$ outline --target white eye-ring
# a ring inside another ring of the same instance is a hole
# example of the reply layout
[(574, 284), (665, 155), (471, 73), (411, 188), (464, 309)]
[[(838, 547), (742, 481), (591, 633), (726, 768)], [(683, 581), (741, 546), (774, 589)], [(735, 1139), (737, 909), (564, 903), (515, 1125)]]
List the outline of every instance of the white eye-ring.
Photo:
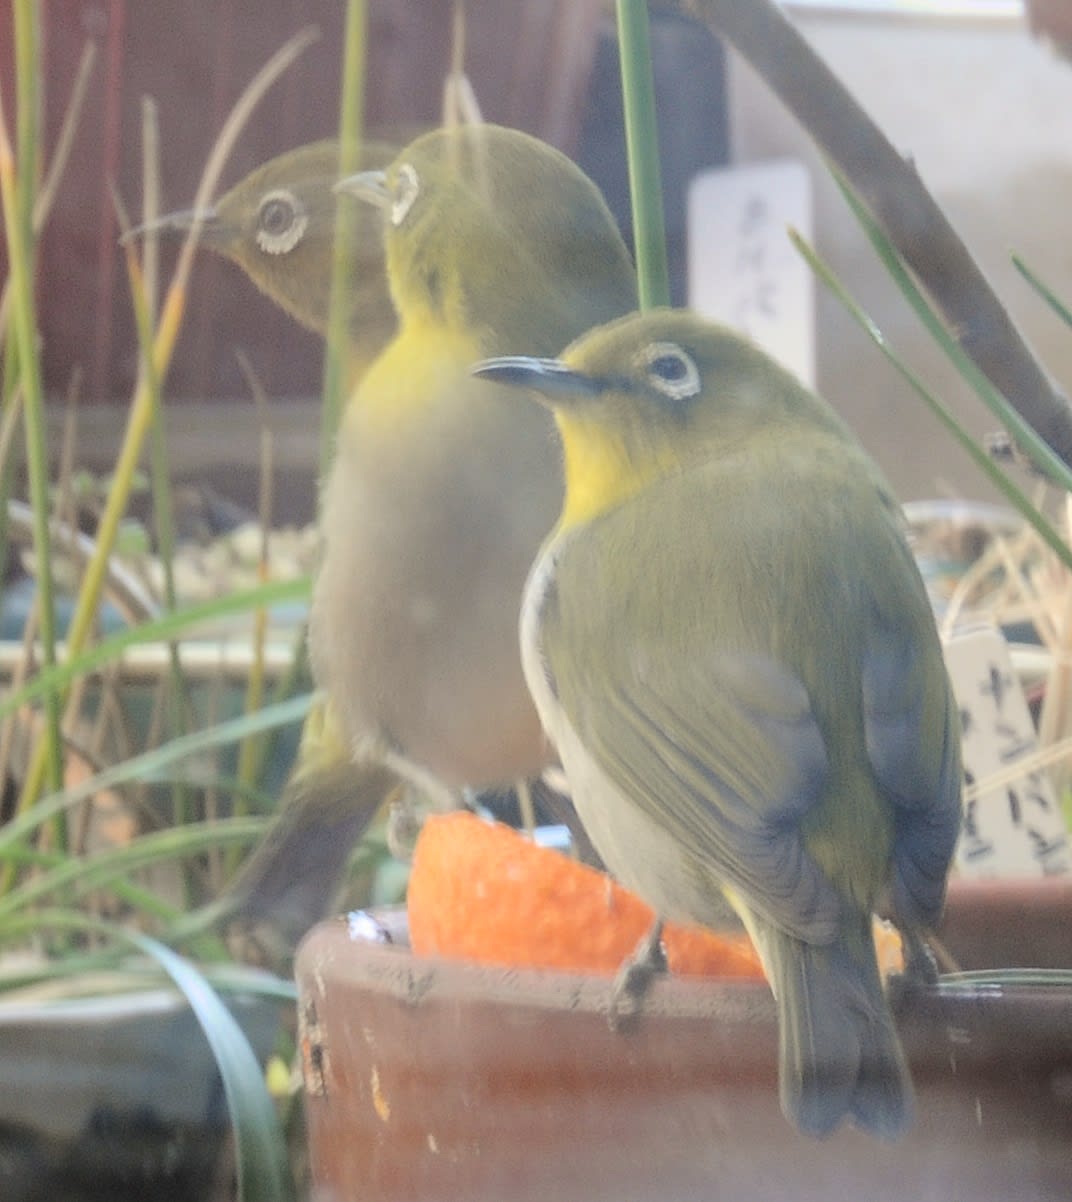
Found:
[(277, 189), (267, 193), (262, 199), (258, 208), (255, 238), (258, 247), (268, 255), (286, 254), (296, 246), (306, 231), (308, 224), (308, 215), (302, 202), (291, 192), (285, 189)]
[(700, 375), (695, 361), (678, 345), (668, 342), (656, 342), (646, 346), (639, 356), (640, 364), (652, 386), (672, 400), (684, 400), (694, 396), (700, 391)]
[(419, 192), (419, 177), (414, 167), (408, 163), (403, 163), (398, 168), (390, 212), (391, 223), (396, 227), (400, 225), (410, 210)]

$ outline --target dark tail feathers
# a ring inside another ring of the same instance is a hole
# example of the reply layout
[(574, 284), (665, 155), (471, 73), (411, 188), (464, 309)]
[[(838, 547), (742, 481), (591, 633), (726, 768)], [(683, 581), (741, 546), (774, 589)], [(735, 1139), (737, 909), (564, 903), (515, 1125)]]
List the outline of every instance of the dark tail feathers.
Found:
[(780, 1039), (779, 1066), (781, 1107), (789, 1120), (803, 1133), (819, 1138), (830, 1134), (848, 1117), (859, 1127), (887, 1140), (901, 1136), (910, 1124), (913, 1110), (913, 1090), (903, 1051), (882, 989), (868, 915), (866, 921), (828, 946), (809, 945), (769, 926), (759, 934), (761, 945), (778, 1001)]

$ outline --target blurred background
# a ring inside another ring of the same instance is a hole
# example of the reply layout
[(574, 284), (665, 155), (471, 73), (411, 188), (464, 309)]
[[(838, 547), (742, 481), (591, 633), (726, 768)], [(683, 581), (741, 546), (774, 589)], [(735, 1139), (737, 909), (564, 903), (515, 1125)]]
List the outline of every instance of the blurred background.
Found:
[[(114, 179), (133, 214), (140, 206), (140, 98), (150, 93), (159, 104), (164, 208), (189, 206), (205, 156), (225, 113), (244, 83), (287, 36), (311, 22), (322, 35), (261, 104), (230, 162), (225, 186), (282, 150), (335, 132), (343, 9), (337, 0), (188, 0), (180, 5), (151, 5), (132, 0), (49, 0), (42, 4), (50, 149), (83, 42), (94, 37), (101, 51), (76, 150), (42, 246), (38, 278), (48, 394), (61, 399), (75, 363), (85, 370), (79, 461), (93, 469), (110, 466), (136, 370), (136, 340), (107, 181)], [(1021, 3), (787, 3), (803, 32), (900, 150), (910, 157), (1051, 372), (1065, 385), (1072, 383), (1072, 340), (1015, 273), (1009, 252), (1020, 253), (1061, 297), (1072, 298), (1072, 256), (1067, 199), (1072, 181), (1072, 66), (1033, 28)], [(749, 69), (703, 28), (653, 4), (653, 39), (675, 301), (686, 299), (685, 197), (690, 178), (708, 166), (793, 159), (807, 168), (816, 244), (907, 359), (981, 435), (994, 424), (970, 397), (894, 291), (801, 129)], [(236, 347), (246, 352), (270, 396), (278, 473), (276, 518), (302, 522), (314, 514), (321, 345), (260, 295), (236, 267), (203, 253), (195, 269), (188, 315), (166, 387), (175, 476), (214, 480), (242, 503), (253, 501), (257, 475), (253, 408), (235, 358)], [(600, 183), (624, 225), (629, 223), (612, 4), (591, 0), (469, 0), (466, 66), (486, 119), (525, 128), (571, 153)], [(888, 472), (902, 498), (990, 496), (985, 484), (838, 306), (816, 288), (814, 326), (818, 387), (849, 421)], [(438, 122), (451, 48), (450, 5), (372, 0), (366, 117), (370, 130), (403, 131)], [(0, 61), (11, 62), (10, 8), (0, 16)]]

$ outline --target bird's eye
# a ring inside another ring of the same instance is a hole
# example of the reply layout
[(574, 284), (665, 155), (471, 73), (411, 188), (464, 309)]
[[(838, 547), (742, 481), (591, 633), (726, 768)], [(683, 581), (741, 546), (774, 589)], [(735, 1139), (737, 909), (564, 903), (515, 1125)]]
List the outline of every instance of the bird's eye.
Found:
[(391, 223), (396, 227), (400, 225), (410, 210), (419, 192), (419, 178), (414, 167), (408, 163), (404, 163), (399, 166), (394, 183), (390, 214)]
[(642, 366), (652, 387), (672, 400), (684, 400), (696, 395), (700, 389), (699, 372), (695, 362), (682, 348), (672, 343), (658, 342), (645, 347), (641, 357)]
[(308, 224), (308, 215), (302, 202), (292, 193), (283, 188), (267, 193), (260, 203), (257, 216), (256, 241), (259, 248), (267, 254), (274, 255), (286, 254), (296, 246), (304, 234)]

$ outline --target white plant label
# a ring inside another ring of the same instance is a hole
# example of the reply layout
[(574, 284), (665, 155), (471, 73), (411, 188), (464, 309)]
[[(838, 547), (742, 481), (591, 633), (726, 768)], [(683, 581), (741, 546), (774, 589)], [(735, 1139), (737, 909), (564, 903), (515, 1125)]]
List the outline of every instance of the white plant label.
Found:
[(689, 307), (699, 314), (743, 332), (808, 385), (815, 387), (814, 279), (812, 271), (788, 239), (787, 228), (792, 226), (810, 241), (812, 237), (812, 185), (805, 165), (795, 160), (778, 160), (764, 163), (711, 169), (696, 176), (689, 185), (687, 220)]
[[(983, 784), (983, 791), (965, 801), (963, 825), (956, 855), (957, 867), (962, 876), (976, 878), (1032, 877), (1072, 873), (1072, 847), (1049, 775), (1044, 768), (1008, 778), (1009, 770), (1038, 750), (1035, 728), (1011, 660), (1008, 645), (998, 629), (989, 626), (967, 629), (952, 636), (945, 646), (945, 657), (960, 711), (963, 735), (963, 765), (966, 790)], [(1001, 773), (1005, 779), (993, 788), (985, 788), (985, 782)]]

